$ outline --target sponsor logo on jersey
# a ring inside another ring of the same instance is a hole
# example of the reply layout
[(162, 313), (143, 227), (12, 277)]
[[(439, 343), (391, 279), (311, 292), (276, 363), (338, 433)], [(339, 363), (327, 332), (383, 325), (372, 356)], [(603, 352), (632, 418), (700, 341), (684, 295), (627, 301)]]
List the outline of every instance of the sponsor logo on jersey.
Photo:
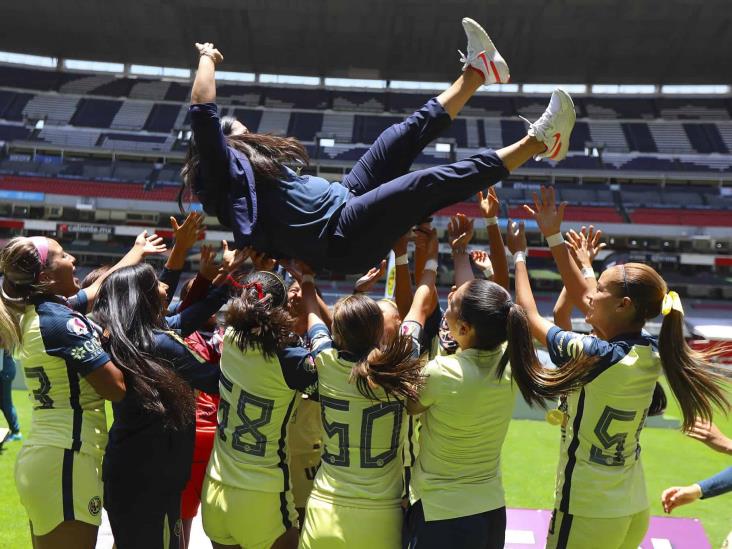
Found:
[(68, 332), (78, 336), (89, 334), (89, 330), (87, 326), (84, 321), (77, 317), (73, 317), (68, 320), (66, 325)]

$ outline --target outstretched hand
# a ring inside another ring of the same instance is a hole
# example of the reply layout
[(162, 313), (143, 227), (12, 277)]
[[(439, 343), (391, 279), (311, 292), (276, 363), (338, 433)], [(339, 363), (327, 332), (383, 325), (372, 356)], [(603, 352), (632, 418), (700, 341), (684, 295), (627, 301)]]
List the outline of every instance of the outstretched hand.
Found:
[(554, 188), (541, 186), (540, 197), (535, 191), (533, 194), (534, 209), (527, 205), (523, 205), (524, 210), (532, 216), (536, 221), (543, 235), (547, 237), (560, 232), (565, 209), (567, 203), (562, 201), (557, 208)]
[(176, 246), (187, 251), (203, 236), (203, 215), (196, 212), (190, 212), (181, 226), (179, 225), (177, 219), (171, 215), (170, 222)]
[(161, 237), (156, 234), (148, 235), (146, 230), (137, 235), (134, 246), (139, 251), (143, 257), (150, 255), (164, 253), (167, 249), (162, 237)]
[(583, 225), (579, 233), (572, 229), (566, 233), (567, 239), (567, 245), (574, 260), (580, 269), (584, 267), (591, 267), (594, 260), (598, 253), (607, 245), (599, 241), (603, 234), (601, 230), (595, 230), (594, 226), (590, 225), (589, 229)]
[(485, 196), (482, 191), (479, 191), (477, 195), (478, 201), (481, 211), (486, 218), (497, 217), (500, 212), (500, 201), (498, 198), (494, 187), (490, 187), (487, 194)]
[(686, 434), (691, 438), (701, 441), (713, 450), (724, 453), (732, 454), (732, 439), (724, 435), (714, 423), (705, 421), (697, 417), (691, 429)]
[(214, 64), (220, 64), (223, 60), (223, 55), (215, 47), (213, 43), (205, 42), (207, 43), (195, 43), (195, 46), (199, 53), (199, 56), (205, 56), (211, 58)]
[(475, 250), (471, 252), (470, 256), (476, 266), (482, 271), (492, 267), (492, 263), (489, 255), (486, 251), (482, 250)]
[(374, 285), (383, 275), (386, 271), (387, 264), (386, 260), (382, 260), (379, 266), (371, 269), (357, 280), (354, 286), (354, 291), (361, 293), (365, 293), (371, 290)]
[(452, 216), (447, 229), (450, 243), (453, 253), (465, 253), (468, 245), (473, 236), (474, 232), (473, 220), (460, 212), (454, 216)]
[(527, 243), (525, 231), (525, 225), (523, 221), (515, 222), (509, 218), (507, 226), (507, 237), (506, 241), (510, 252), (513, 254), (518, 251), (525, 252), (527, 248)]
[(671, 513), (675, 508), (695, 501), (700, 498), (702, 494), (700, 486), (697, 484), (692, 484), (694, 485), (679, 487), (677, 486), (666, 489), (662, 494), (661, 499), (662, 505), (666, 513)]

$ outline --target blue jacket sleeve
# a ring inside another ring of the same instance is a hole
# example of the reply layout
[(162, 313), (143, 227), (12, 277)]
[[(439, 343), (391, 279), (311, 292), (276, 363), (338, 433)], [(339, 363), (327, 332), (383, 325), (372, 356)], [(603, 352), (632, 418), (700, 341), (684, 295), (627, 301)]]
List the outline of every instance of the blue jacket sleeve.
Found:
[(732, 467), (728, 467), (728, 468), (717, 474), (698, 483), (702, 492), (701, 498), (704, 499), (720, 495), (732, 491)]
[(283, 375), (288, 387), (299, 391), (310, 396), (316, 395), (318, 388), (318, 380), (315, 359), (320, 352), (333, 346), (329, 331), (325, 324), (318, 323), (308, 331), (308, 339), (311, 343), (311, 350), (301, 346), (285, 348), (277, 354)]
[(207, 362), (174, 336), (168, 333), (163, 332), (155, 334), (156, 355), (169, 361), (177, 372), (191, 387), (210, 394), (219, 394), (219, 378), (220, 372), (219, 365)]
[(166, 304), (171, 304), (179, 283), (182, 270), (171, 270), (165, 267), (164, 266), (159, 276), (159, 280), (168, 285), (167, 296)]
[(230, 289), (228, 285), (224, 285), (215, 288), (210, 291), (205, 299), (198, 302), (176, 314), (171, 316), (166, 316), (166, 321), (169, 328), (173, 330), (179, 331), (182, 337), (186, 337), (201, 327), (211, 315), (215, 314), (228, 300), (230, 295), (229, 293)]
[(199, 163), (195, 177), (194, 191), (207, 213), (217, 216), (222, 225), (232, 228), (237, 249), (251, 244), (252, 234), (257, 221), (257, 197), (255, 176), (250, 161), (245, 154), (227, 145), (225, 137), (220, 126), (217, 107), (214, 103), (192, 104), (190, 108), (192, 129), (199, 154)]

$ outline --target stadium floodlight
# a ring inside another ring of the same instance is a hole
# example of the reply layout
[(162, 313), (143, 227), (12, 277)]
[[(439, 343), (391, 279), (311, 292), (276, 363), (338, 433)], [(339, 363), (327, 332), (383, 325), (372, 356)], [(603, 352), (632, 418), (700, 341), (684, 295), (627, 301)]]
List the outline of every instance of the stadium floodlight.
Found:
[(324, 148), (327, 147), (334, 147), (335, 145), (335, 139), (331, 138), (320, 138), (318, 142), (319, 146)]
[(435, 146), (435, 151), (441, 153), (449, 153), (452, 151), (453, 145), (450, 143), (436, 143)]
[(35, 122), (34, 129), (39, 131), (44, 129), (45, 123), (45, 122), (42, 118)]

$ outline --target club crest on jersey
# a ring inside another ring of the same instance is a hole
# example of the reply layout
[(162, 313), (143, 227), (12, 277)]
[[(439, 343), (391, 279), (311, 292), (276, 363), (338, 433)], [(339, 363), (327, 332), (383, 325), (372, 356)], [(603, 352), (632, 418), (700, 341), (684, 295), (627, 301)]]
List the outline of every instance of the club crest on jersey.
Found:
[(68, 320), (66, 325), (68, 332), (78, 336), (89, 334), (89, 330), (87, 326), (79, 317), (73, 317)]
[(102, 507), (102, 503), (99, 496), (95, 496), (90, 499), (88, 506), (89, 513), (93, 516), (97, 516), (100, 512)]

